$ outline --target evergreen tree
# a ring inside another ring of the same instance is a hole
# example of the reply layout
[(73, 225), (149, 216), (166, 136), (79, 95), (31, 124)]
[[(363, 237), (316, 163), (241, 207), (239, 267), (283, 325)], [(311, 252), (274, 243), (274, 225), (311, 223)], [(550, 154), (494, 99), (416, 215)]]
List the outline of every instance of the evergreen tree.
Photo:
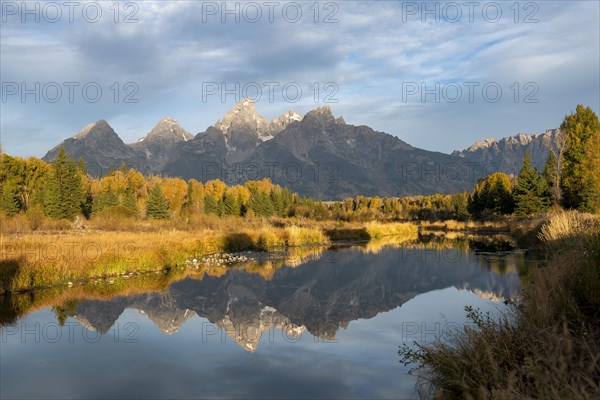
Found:
[(156, 184), (151, 190), (149, 194), (146, 210), (146, 215), (151, 218), (160, 219), (167, 219), (169, 216), (169, 207), (167, 199), (166, 199), (160, 186)]
[(5, 181), (0, 189), (0, 212), (7, 216), (11, 216), (19, 212), (20, 206), (15, 190), (14, 186)]
[(586, 211), (593, 212), (600, 212), (600, 133), (591, 138), (587, 143), (584, 161), (584, 170), (583, 181), (586, 189), (583, 195), (583, 201), (580, 208)]
[[(468, 200), (469, 198), (468, 193), (464, 192), (465, 193), (459, 193), (452, 195), (452, 201), (453, 217), (459, 220), (467, 220), (470, 216), (468, 209)], [(386, 209), (386, 213), (388, 213)]]
[(542, 171), (543, 178), (546, 182), (547, 188), (548, 188), (546, 196), (549, 204), (554, 205), (559, 204), (561, 196), (560, 181), (557, 165), (557, 159), (555, 154), (553, 150), (550, 150)]
[(93, 211), (93, 201), (94, 201), (91, 189), (91, 184), (90, 186), (89, 182), (86, 184), (84, 184), (83, 191), (83, 202), (81, 206), (81, 210), (83, 214), (86, 218), (90, 217)]
[(205, 197), (204, 202), (204, 212), (207, 214), (211, 214), (218, 215), (219, 213), (219, 206), (217, 201), (213, 195), (208, 193)]
[(227, 191), (224, 195), (222, 207), (222, 215), (233, 216), (240, 216), (240, 204), (238, 203), (238, 199), (235, 194)]
[(564, 160), (561, 173), (561, 184), (563, 191), (563, 199), (566, 207), (575, 208), (582, 206), (587, 190), (585, 179), (585, 173), (584, 164), (586, 155), (585, 154), (588, 141), (598, 135), (600, 135), (600, 122), (597, 116), (591, 108), (578, 105), (574, 114), (567, 115), (561, 126), (561, 129), (567, 137), (567, 146), (564, 156)]
[(43, 205), (45, 213), (49, 216), (55, 218), (62, 218), (61, 200), (60, 185), (54, 173), (53, 172), (47, 181), (44, 190), (44, 194)]
[(93, 201), (93, 212), (97, 213), (110, 208), (115, 207), (120, 204), (117, 196), (110, 185), (109, 185), (107, 189), (99, 194)]
[(83, 158), (84, 157), (80, 157), (77, 164), (77, 168), (78, 172), (82, 178), (82, 185), (83, 201), (81, 207), (82, 212), (86, 218), (90, 217), (93, 211), (93, 197), (91, 187), (91, 183), (88, 176), (87, 167)]
[(265, 201), (263, 194), (259, 191), (254, 191), (256, 192), (252, 192), (248, 203), (248, 209), (253, 212), (251, 213), (254, 215), (258, 216), (262, 216), (263, 214), (263, 209), (264, 199)]
[(510, 178), (505, 174), (500, 172), (496, 172), (481, 180), (476, 184), (473, 192), (469, 198), (468, 206), (467, 208), (470, 214), (479, 217), (488, 214), (498, 215), (501, 214), (509, 214), (514, 210), (514, 205), (511, 194), (512, 188), (512, 184)]
[(264, 193), (262, 197), (263, 197), (263, 205), (262, 209), (263, 211), (262, 215), (268, 217), (269, 217), (273, 216), (275, 212), (275, 208), (271, 197), (270, 194)]
[(185, 209), (190, 210), (193, 208), (194, 200), (193, 182), (190, 180), (187, 185), (186, 198), (183, 207)]
[(45, 189), (44, 206), (46, 213), (52, 217), (57, 218), (65, 218), (70, 219), (82, 211), (82, 204), (84, 203), (85, 197), (83, 190), (81, 176), (73, 159), (69, 157), (65, 150), (61, 147), (58, 153), (57, 158), (52, 164), (52, 176), (48, 181)]
[(241, 194), (238, 194), (237, 201), (240, 206), (239, 216), (245, 216), (248, 210), (248, 209), (246, 204), (244, 204), (244, 200)]
[(137, 212), (138, 211), (136, 195), (132, 192), (128, 190), (125, 194), (123, 201), (123, 206), (129, 209)]
[(253, 211), (254, 215), (268, 217), (274, 215), (274, 210), (273, 203), (271, 199), (270, 195), (261, 190), (257, 190), (251, 194), (250, 200), (248, 206), (249, 209)]
[(526, 216), (537, 212), (544, 211), (548, 208), (549, 204), (548, 197), (548, 188), (547, 183), (538, 172), (536, 168), (531, 165), (531, 158), (528, 152), (526, 152), (524, 158), (523, 164), (518, 177), (516, 185), (513, 191), (513, 195), (515, 206), (515, 211), (518, 216)]
[(283, 216), (284, 210), (283, 198), (281, 189), (277, 187), (272, 190), (270, 194), (269, 199), (271, 203), (273, 206), (273, 211), (275, 215), (279, 216)]
[(290, 191), (286, 188), (285, 187), (282, 191), (282, 212), (281, 217), (285, 217), (289, 216), (290, 209), (293, 203), (293, 197)]

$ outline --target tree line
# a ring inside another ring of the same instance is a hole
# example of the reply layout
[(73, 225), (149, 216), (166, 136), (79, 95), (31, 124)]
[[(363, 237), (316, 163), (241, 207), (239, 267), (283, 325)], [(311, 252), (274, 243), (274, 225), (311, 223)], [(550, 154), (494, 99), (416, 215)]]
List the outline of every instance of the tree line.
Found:
[(124, 165), (99, 179), (88, 175), (83, 159), (76, 162), (61, 148), (55, 161), (49, 164), (35, 157), (25, 159), (2, 154), (0, 161), (0, 214), (9, 216), (22, 212), (41, 212), (50, 217), (60, 219), (73, 219), (77, 214), (90, 218), (106, 215), (128, 218), (144, 218), (163, 219), (183, 217), (195, 214), (211, 214), (221, 216), (297, 217), (314, 219), (357, 220), (385, 219), (402, 220), (426, 220), (482, 218), (514, 213), (523, 216), (544, 211), (553, 205), (589, 211), (600, 211), (600, 122), (591, 108), (578, 105), (575, 112), (566, 116), (560, 128), (565, 142), (564, 152), (557, 155), (551, 150), (541, 172), (531, 165), (531, 156), (526, 152), (519, 174), (515, 177), (499, 172), (492, 174), (477, 182), (472, 192), (423, 196), (381, 198), (358, 196), (341, 201), (323, 202), (300, 196), (266, 179), (246, 182), (242, 185), (229, 186), (217, 179), (202, 183), (194, 179), (189, 180), (145, 175)]
[(55, 161), (49, 164), (34, 157), (27, 159), (2, 155), (0, 177), (0, 212), (9, 216), (22, 212), (41, 212), (50, 217), (58, 219), (73, 219), (77, 214), (89, 218), (105, 216), (136, 219), (149, 218), (154, 219), (183, 218), (196, 214), (209, 214), (221, 216), (297, 217), (320, 220), (330, 219), (347, 221), (381, 219), (430, 219), (467, 218), (468, 192), (458, 194), (387, 198), (358, 196), (340, 201), (324, 202), (301, 196), (266, 179), (259, 181), (248, 181), (241, 185), (229, 186), (219, 179), (202, 183), (194, 179), (189, 180), (145, 175), (124, 165), (99, 178), (91, 177), (87, 172), (83, 160), (76, 162), (61, 148)]
[(194, 179), (188, 181), (178, 178), (169, 178), (157, 176), (145, 176), (133, 169), (127, 169), (124, 164), (118, 169), (110, 171), (105, 177), (95, 178), (88, 175), (83, 160), (76, 163), (61, 147), (55, 161), (49, 164), (33, 157), (27, 159), (2, 155), (2, 168), (0, 174), (0, 211), (8, 216), (34, 209), (42, 210), (49, 217), (61, 219), (73, 219), (77, 214), (90, 218), (104, 214), (128, 218), (147, 218), (162, 219), (193, 214), (212, 214), (222, 216), (274, 216), (285, 217), (294, 215), (296, 208), (302, 209), (303, 204), (309, 201), (266, 179), (259, 181), (248, 181), (244, 185), (228, 186), (218, 179), (202, 183)]

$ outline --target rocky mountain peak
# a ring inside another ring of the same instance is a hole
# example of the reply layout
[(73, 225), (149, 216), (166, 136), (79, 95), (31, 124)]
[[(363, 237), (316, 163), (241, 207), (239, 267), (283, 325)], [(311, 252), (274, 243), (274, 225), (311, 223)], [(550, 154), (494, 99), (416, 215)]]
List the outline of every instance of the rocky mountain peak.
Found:
[(100, 136), (105, 135), (116, 135), (113, 129), (106, 120), (102, 119), (94, 123), (91, 123), (87, 125), (80, 131), (71, 138), (76, 139), (81, 139), (86, 137), (91, 134)]
[[(488, 138), (484, 140), (476, 142), (468, 148), (467, 147), (466, 151), (475, 151), (479, 149), (485, 149), (489, 148), (498, 143), (498, 140), (494, 138)], [(459, 150), (455, 150), (456, 153)]]
[(263, 117), (259, 115), (256, 109), (255, 103), (252, 98), (246, 97), (229, 109), (221, 120), (220, 120), (213, 126), (225, 134), (229, 131), (232, 125), (250, 124), (260, 126), (264, 125), (268, 127), (268, 121)]
[(513, 141), (522, 145), (524, 145), (530, 143), (533, 139), (535, 135), (533, 135), (520, 133), (513, 137), (509, 137), (508, 140), (513, 139)]
[(328, 106), (322, 106), (310, 111), (305, 115), (304, 120), (315, 121), (324, 124), (331, 124), (331, 123), (335, 124), (336, 120), (332, 112), (331, 107), (327, 105)]
[(282, 131), (293, 122), (297, 122), (302, 121), (302, 116), (300, 115), (292, 109), (287, 112), (279, 117), (272, 120), (270, 128), (271, 134), (273, 136)]
[(174, 142), (183, 141), (187, 141), (193, 139), (193, 135), (184, 129), (179, 125), (178, 121), (171, 117), (167, 116), (157, 123), (157, 125), (144, 137), (138, 140), (138, 143), (158, 140), (169, 140)]

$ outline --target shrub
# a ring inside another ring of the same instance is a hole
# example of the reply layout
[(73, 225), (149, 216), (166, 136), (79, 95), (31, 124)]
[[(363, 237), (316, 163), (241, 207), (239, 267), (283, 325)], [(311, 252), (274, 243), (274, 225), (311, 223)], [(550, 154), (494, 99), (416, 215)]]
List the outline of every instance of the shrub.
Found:
[(593, 229), (598, 225), (598, 219), (593, 215), (570, 210), (571, 211), (562, 211), (550, 215), (548, 222), (543, 225), (538, 236), (540, 240), (549, 244), (553, 242), (571, 239), (577, 240), (578, 236), (583, 233), (588, 232)]
[(330, 242), (328, 239), (320, 229), (299, 227), (295, 225), (285, 227), (286, 240), (287, 246), (297, 246), (311, 244), (322, 244)]

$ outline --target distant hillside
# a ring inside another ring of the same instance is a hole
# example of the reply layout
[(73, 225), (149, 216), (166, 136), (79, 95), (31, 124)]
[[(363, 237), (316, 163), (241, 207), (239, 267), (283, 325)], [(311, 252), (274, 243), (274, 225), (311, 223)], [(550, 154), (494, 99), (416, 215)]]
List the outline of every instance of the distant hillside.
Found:
[(532, 134), (520, 134), (498, 140), (494, 139), (489, 139), (477, 142), (465, 150), (459, 151), (454, 151), (452, 155), (475, 162), (482, 166), (486, 167), (488, 171), (501, 171), (511, 174), (518, 174), (521, 167), (525, 152), (528, 151), (532, 158), (532, 163), (537, 169), (541, 171), (551, 148), (557, 155), (558, 153), (560, 134), (560, 129), (551, 129), (544, 133)]

